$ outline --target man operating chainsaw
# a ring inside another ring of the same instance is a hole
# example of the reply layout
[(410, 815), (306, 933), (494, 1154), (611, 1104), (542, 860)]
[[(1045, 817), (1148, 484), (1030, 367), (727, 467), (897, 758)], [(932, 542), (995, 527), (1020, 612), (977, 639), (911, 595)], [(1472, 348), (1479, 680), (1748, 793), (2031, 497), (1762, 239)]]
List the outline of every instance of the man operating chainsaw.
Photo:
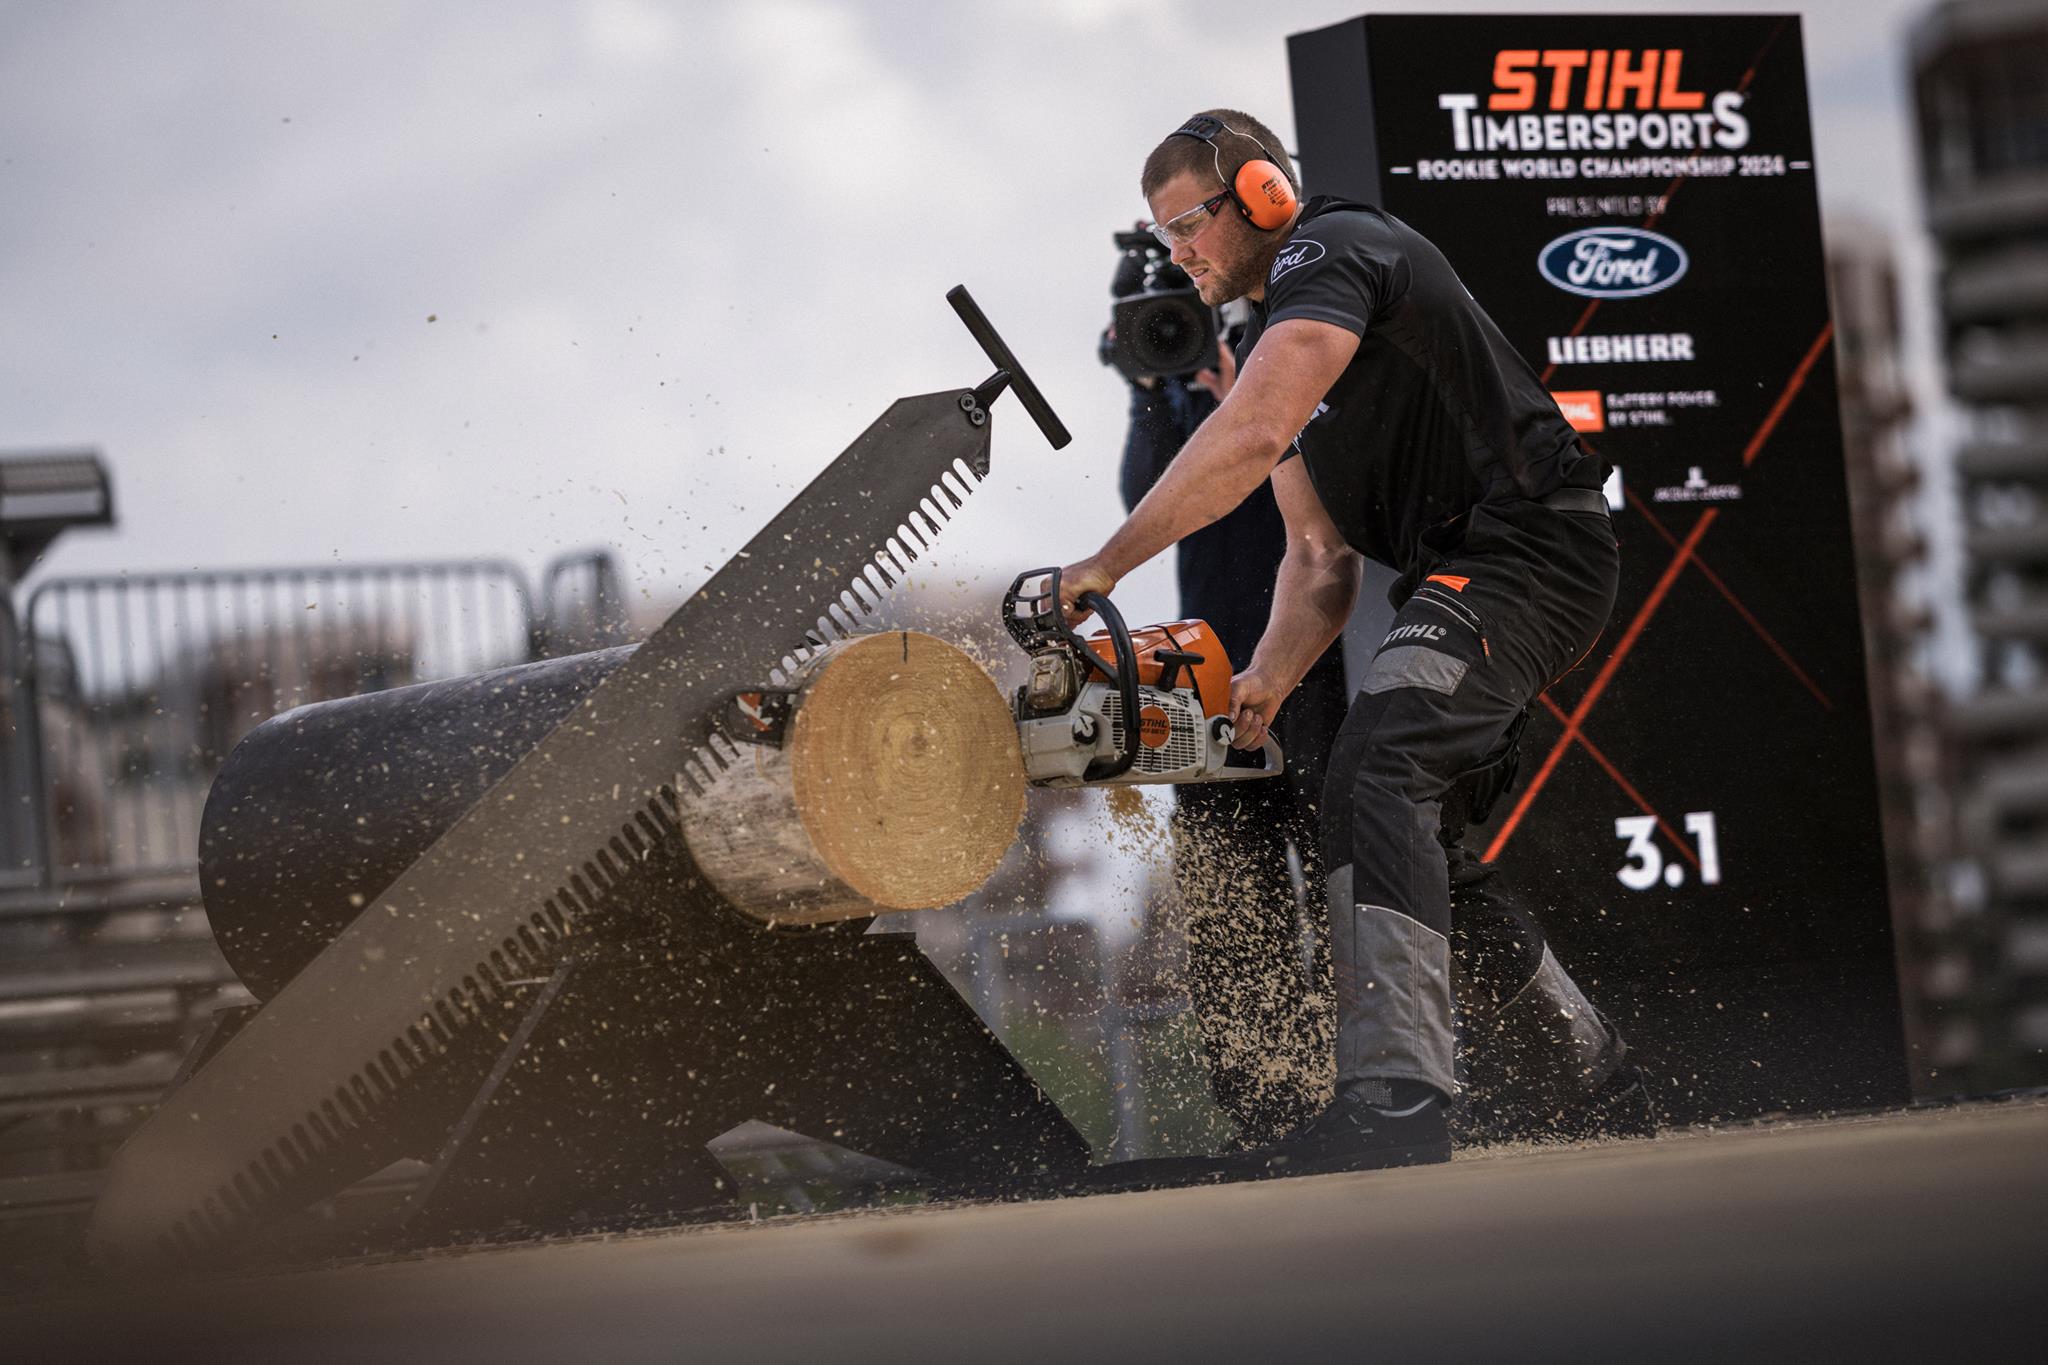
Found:
[[(1395, 617), (1353, 699), (1329, 759), (1322, 834), (1337, 1012), (1336, 1093), (1326, 1110), (1260, 1156), (1275, 1169), (1314, 1171), (1447, 1160), (1447, 1106), (1456, 1091), (1452, 994), (1452, 882), (1474, 883), (1486, 870), (1454, 843), (1506, 784), (1523, 715), (1538, 694), (1592, 648), (1613, 604), (1619, 565), (1601, 488), (1605, 471), (1433, 245), (1387, 213), (1327, 196), (1298, 202), (1293, 172), (1272, 131), (1239, 110), (1209, 110), (1175, 130), (1148, 157), (1140, 179), (1161, 239), (1209, 305), (1251, 300), (1235, 386), (1103, 548), (1062, 571), (1062, 599), (1111, 590), (1122, 576), (1234, 508), (1269, 478), (1288, 533), (1268, 626), (1231, 688), (1236, 744), (1259, 745), (1286, 697), (1347, 624), (1365, 555), (1396, 570)], [(1492, 919), (1467, 959), (1489, 973), (1466, 1001), (1491, 1034), (1517, 1035), (1547, 1106), (1601, 1105), (1634, 1080), (1620, 1039), (1555, 962), (1534, 924), (1497, 894), (1482, 900)]]

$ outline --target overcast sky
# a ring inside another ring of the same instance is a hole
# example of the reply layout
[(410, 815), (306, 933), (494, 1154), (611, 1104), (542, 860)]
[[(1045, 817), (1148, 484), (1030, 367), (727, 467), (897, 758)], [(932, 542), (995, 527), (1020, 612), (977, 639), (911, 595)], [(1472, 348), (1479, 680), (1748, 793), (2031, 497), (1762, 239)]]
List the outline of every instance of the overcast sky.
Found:
[[(992, 575), (1088, 553), (1114, 524), (1125, 389), (1094, 357), (1114, 255), (1107, 234), (1143, 213), (1136, 171), (1149, 147), (1198, 107), (1240, 105), (1292, 136), (1285, 36), (1362, 12), (1342, 3), (1181, 4), (1092, 0), (1029, 4), (502, 0), (471, 4), (10, 0), (0, 18), (0, 451), (96, 445), (114, 470), (120, 528), (68, 536), (42, 574), (427, 557), (514, 557), (532, 566), (575, 547), (610, 543), (648, 594), (670, 599), (732, 551), (894, 397), (978, 383), (988, 366), (942, 299), (951, 284), (968, 284), (1077, 437), (1054, 455), (1012, 400), (1000, 404), (994, 478), (943, 549)], [(1926, 259), (1910, 150), (1901, 39), (1922, 0), (1841, 0), (1803, 6), (1823, 204), (1886, 226), (1900, 243), (1924, 356)], [(1130, 584), (1127, 614), (1169, 615), (1169, 581), (1156, 571)], [(1572, 0), (1565, 10), (1654, 9)]]

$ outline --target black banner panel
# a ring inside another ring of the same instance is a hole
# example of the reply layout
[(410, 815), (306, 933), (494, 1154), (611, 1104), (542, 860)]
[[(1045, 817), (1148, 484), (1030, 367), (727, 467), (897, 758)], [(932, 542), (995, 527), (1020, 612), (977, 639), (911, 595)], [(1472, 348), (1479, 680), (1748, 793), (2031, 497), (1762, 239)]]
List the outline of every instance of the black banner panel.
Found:
[(1623, 1029), (1675, 1120), (1898, 1102), (1906, 1090), (1800, 30), (1791, 16), (1369, 16), (1289, 39), (1304, 188), (1379, 204), (1432, 239), (1615, 474), (1606, 490), (1623, 556), (1622, 590), (1607, 633), (1587, 658), (1537, 702), (1524, 742), (1520, 786), (1473, 836), (1544, 921), (1565, 963)]

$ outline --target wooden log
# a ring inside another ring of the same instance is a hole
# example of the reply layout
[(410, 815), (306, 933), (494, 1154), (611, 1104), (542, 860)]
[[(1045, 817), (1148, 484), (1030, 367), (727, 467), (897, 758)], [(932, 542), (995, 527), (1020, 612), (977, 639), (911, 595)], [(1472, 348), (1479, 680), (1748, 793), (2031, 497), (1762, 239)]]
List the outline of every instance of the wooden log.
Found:
[(1023, 812), (1026, 785), (1014, 720), (994, 682), (966, 654), (942, 640), (916, 631), (841, 640), (818, 654), (793, 677), (792, 711), (781, 747), (743, 747), (740, 763), (720, 781), (715, 796), (685, 820), (685, 835), (697, 864), (728, 902), (770, 924), (807, 924), (953, 904), (980, 887), (1010, 847)]

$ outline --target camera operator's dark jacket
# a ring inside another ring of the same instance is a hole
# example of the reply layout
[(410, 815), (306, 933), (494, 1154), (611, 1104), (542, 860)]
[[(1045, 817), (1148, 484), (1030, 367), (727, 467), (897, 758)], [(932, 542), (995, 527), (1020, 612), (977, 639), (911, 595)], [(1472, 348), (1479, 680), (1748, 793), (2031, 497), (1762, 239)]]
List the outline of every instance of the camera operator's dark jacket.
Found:
[[(1277, 570), (1285, 549), (1285, 529), (1269, 482), (1263, 483), (1244, 502), (1221, 519), (1181, 540), (1177, 547), (1177, 573), (1182, 615), (1206, 620), (1219, 635), (1236, 670), (1246, 667), (1269, 619)], [(1132, 509), (1160, 477), (1195, 429), (1218, 405), (1208, 392), (1177, 378), (1161, 378), (1150, 391), (1133, 384), (1130, 422), (1121, 470), (1120, 491), (1127, 510)]]

